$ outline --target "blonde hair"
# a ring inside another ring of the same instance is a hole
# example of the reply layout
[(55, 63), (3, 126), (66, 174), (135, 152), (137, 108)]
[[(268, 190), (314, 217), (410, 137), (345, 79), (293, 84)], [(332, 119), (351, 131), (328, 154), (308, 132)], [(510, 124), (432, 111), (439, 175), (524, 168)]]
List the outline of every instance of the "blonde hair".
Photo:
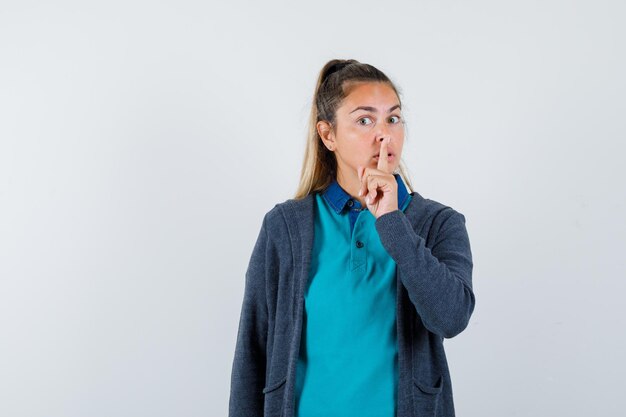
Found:
[[(345, 60), (334, 59), (327, 62), (321, 70), (318, 77), (311, 108), (307, 138), (299, 185), (294, 198), (302, 199), (315, 192), (321, 192), (336, 178), (337, 162), (334, 153), (326, 148), (323, 144), (316, 127), (318, 121), (324, 120), (330, 122), (333, 130), (335, 125), (336, 110), (349, 92), (352, 83), (366, 81), (387, 83), (401, 100), (398, 91), (394, 84), (386, 75), (376, 68), (368, 64), (361, 63), (353, 59)], [(401, 177), (408, 189), (410, 194), (413, 190), (402, 158), (398, 168)]]

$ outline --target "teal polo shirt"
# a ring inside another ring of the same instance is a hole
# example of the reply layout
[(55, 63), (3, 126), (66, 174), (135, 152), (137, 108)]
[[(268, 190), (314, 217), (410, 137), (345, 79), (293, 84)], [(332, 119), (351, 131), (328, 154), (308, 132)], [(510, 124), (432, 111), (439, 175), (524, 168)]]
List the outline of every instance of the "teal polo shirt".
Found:
[[(301, 342), (297, 365), (295, 395), (296, 417), (343, 417), (347, 416), (372, 417), (395, 417), (396, 412), (398, 375), (396, 319), (396, 264), (381, 244), (375, 225), (376, 218), (338, 185), (336, 179), (323, 193), (315, 195), (316, 208), (314, 238), (309, 276), (304, 296), (304, 312)], [(394, 174), (398, 185), (398, 208), (404, 212), (411, 198), (399, 174)]]

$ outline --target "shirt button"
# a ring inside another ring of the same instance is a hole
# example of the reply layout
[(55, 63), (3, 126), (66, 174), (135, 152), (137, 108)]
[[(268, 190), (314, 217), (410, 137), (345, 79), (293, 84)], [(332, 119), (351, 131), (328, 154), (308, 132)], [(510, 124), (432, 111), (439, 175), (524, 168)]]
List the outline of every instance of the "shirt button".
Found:
[(354, 204), (353, 199), (352, 201), (351, 199), (347, 201), (347, 205), (350, 207), (352, 207)]
[(363, 242), (359, 241), (358, 242), (357, 240), (356, 245), (358, 248), (362, 248), (364, 246)]

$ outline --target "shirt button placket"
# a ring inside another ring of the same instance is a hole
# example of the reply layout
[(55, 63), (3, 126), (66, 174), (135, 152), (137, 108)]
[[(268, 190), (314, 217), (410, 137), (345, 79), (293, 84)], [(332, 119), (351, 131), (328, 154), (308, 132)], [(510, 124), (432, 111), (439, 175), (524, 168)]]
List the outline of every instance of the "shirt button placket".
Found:
[(363, 240), (364, 235), (363, 224), (363, 216), (358, 216), (355, 223), (354, 227), (354, 231), (352, 240), (353, 244), (351, 251), (351, 266), (352, 272), (360, 268), (364, 268), (366, 263), (367, 252), (364, 248), (365, 244)]

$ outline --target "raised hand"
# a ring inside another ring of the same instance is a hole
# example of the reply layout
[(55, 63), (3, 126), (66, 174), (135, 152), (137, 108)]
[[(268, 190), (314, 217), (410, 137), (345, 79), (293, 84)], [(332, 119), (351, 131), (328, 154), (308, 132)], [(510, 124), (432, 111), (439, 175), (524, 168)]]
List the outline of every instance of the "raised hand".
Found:
[(385, 138), (381, 143), (378, 160), (377, 169), (358, 166), (358, 175), (361, 182), (361, 187), (359, 191), (359, 196), (367, 195), (365, 199), (368, 210), (377, 218), (384, 214), (398, 210), (397, 191), (397, 182), (389, 167), (388, 155), (387, 148), (390, 138)]

